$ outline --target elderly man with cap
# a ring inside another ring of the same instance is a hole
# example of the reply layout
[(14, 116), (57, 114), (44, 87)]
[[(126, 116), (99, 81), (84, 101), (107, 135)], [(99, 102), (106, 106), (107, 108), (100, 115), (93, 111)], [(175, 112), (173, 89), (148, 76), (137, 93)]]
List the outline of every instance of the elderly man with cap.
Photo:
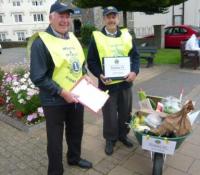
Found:
[[(132, 38), (127, 29), (122, 29), (120, 30), (118, 26), (119, 22), (119, 17), (118, 10), (114, 7), (111, 6), (104, 9), (103, 12), (103, 18), (105, 25), (101, 31), (94, 31), (89, 47), (87, 61), (89, 70), (91, 71), (93, 75), (97, 77), (99, 81), (99, 88), (103, 90), (108, 90), (110, 97), (102, 109), (103, 115), (103, 135), (106, 141), (105, 152), (107, 155), (111, 155), (113, 153), (113, 149), (117, 140), (121, 141), (126, 147), (132, 147), (133, 145), (127, 136), (129, 131), (127, 123), (130, 121), (132, 108), (132, 83), (135, 79), (139, 71), (139, 56), (134, 42)], [(104, 72), (104, 67), (106, 56), (107, 59), (121, 57), (125, 59), (125, 57), (129, 59), (130, 70), (121, 80), (116, 80), (115, 77), (112, 79), (105, 77)]]
[[(49, 161), (48, 168), (48, 175), (62, 175), (64, 170), (63, 171), (62, 157), (63, 145), (62, 147), (64, 126), (65, 126), (65, 135), (68, 146), (67, 157), (68, 164), (78, 166), (82, 168), (92, 168), (92, 163), (81, 158), (81, 143), (83, 131), (83, 116), (84, 108), (78, 101), (77, 97), (70, 92), (70, 90), (79, 79), (86, 73), (86, 69), (84, 67), (85, 60), (82, 48), (79, 42), (72, 32), (69, 32), (71, 18), (70, 15), (74, 11), (63, 3), (55, 2), (51, 7), (49, 16), (50, 24), (45, 32), (40, 32), (32, 37), (33, 43), (29, 43), (31, 46), (31, 55), (30, 75), (32, 82), (40, 89), (40, 97), (46, 120), (47, 142), (47, 152)], [(85, 75), (87, 80), (91, 82), (90, 78)]]

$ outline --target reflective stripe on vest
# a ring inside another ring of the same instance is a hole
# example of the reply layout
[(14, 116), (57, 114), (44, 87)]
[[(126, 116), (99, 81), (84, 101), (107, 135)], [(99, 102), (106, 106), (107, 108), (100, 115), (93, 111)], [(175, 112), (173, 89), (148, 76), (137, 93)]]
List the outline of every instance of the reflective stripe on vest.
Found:
[(64, 89), (69, 91), (82, 76), (82, 66), (85, 60), (85, 57), (81, 46), (79, 42), (72, 32), (69, 32), (69, 39), (65, 40), (65, 39), (58, 38), (49, 34), (46, 32), (39, 32), (39, 36), (42, 40), (50, 53), (52, 58), (55, 65), (55, 66), (52, 79), (61, 87)]
[[(122, 33), (120, 37), (117, 37), (115, 38), (104, 35), (102, 32), (98, 31), (94, 31), (93, 34), (96, 44), (99, 55), (100, 61), (102, 66), (103, 58), (106, 57), (115, 57), (124, 56), (128, 56), (129, 53), (133, 46), (132, 45), (132, 37), (128, 31), (127, 29), (121, 29), (121, 33)], [(115, 80), (117, 81), (113, 81), (109, 84), (113, 84), (118, 83), (123, 81)]]

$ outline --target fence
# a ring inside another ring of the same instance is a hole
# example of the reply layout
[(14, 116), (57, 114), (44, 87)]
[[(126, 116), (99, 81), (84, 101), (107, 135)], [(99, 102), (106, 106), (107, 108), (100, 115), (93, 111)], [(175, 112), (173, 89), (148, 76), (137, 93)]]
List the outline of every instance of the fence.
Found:
[(153, 26), (149, 27), (145, 26), (147, 27), (134, 27), (134, 31), (136, 39), (137, 38), (142, 38), (149, 35), (153, 35), (154, 33), (154, 31)]

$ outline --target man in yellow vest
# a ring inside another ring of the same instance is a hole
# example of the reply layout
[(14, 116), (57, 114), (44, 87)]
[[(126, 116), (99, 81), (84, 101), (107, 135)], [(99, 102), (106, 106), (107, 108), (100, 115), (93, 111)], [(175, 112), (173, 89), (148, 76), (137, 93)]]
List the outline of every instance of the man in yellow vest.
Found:
[[(68, 145), (67, 158), (68, 164), (77, 166), (88, 169), (92, 167), (92, 163), (80, 157), (81, 153), (81, 143), (83, 131), (83, 114), (84, 110), (82, 105), (78, 101), (77, 97), (70, 92), (71, 89), (75, 84), (86, 72), (84, 65), (85, 60), (82, 48), (79, 42), (73, 33), (69, 32), (71, 18), (70, 15), (73, 11), (70, 7), (63, 3), (55, 2), (51, 7), (49, 16), (50, 24), (46, 31), (33, 36), (29, 42), (33, 41), (31, 48), (31, 54), (30, 77), (33, 82), (40, 90), (40, 97), (46, 119), (47, 143), (47, 152), (49, 161), (48, 168), (48, 175), (62, 175), (64, 171), (62, 162), (63, 140), (63, 131), (65, 126), (65, 131), (66, 141)], [(91, 80), (86, 76), (89, 82)]]
[[(132, 147), (133, 145), (127, 136), (129, 131), (127, 123), (130, 121), (132, 108), (132, 83), (135, 79), (139, 71), (139, 56), (135, 45), (132, 38), (127, 29), (122, 29), (120, 30), (118, 26), (119, 22), (119, 18), (118, 11), (115, 7), (108, 7), (103, 10), (103, 18), (105, 25), (101, 31), (94, 31), (89, 47), (87, 61), (89, 70), (99, 79), (99, 88), (103, 90), (108, 90), (110, 97), (102, 109), (103, 115), (103, 135), (106, 141), (105, 152), (107, 155), (111, 155), (113, 153), (113, 149), (117, 140), (121, 141), (126, 147)], [(103, 70), (104, 70), (103, 66), (104, 62), (103, 59), (107, 59), (111, 59), (108, 57), (124, 57), (130, 57), (130, 72), (120, 80), (112, 80), (104, 76)]]

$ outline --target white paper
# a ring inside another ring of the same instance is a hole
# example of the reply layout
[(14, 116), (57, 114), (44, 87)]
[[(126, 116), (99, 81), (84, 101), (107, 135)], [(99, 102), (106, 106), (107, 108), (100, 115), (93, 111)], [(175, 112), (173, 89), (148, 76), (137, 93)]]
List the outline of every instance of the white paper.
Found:
[(104, 58), (104, 71), (105, 77), (113, 78), (118, 77), (122, 77), (127, 76), (130, 72), (130, 57), (108, 57)]
[(148, 150), (151, 151), (160, 153), (173, 155), (175, 150), (176, 144), (176, 142), (175, 141), (171, 141), (167, 140), (156, 139), (152, 137), (143, 136), (142, 139), (142, 149)]
[(80, 102), (81, 103), (95, 112), (98, 112), (102, 107), (105, 103), (109, 97), (109, 95), (103, 91), (100, 90), (93, 85), (89, 83), (83, 78), (72, 90), (71, 92), (79, 97), (78, 98), (78, 99)]
[(139, 105), (140, 109), (143, 109), (153, 111), (153, 109), (151, 105), (150, 100), (147, 98), (141, 101), (139, 101)]
[(188, 116), (188, 117), (190, 121), (190, 122), (192, 126), (194, 122), (197, 118), (199, 116), (200, 110), (198, 111), (189, 113)]

